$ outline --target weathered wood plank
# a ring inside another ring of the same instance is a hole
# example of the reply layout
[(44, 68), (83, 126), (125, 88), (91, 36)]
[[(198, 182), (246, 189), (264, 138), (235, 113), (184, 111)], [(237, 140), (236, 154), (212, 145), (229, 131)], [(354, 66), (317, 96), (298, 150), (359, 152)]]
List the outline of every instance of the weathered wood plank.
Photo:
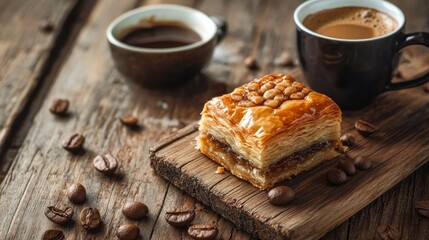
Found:
[[(115, 71), (104, 38), (104, 31), (108, 23), (119, 14), (140, 4), (140, 1), (126, 1), (100, 0), (88, 23), (77, 41), (72, 54), (58, 75), (57, 79), (16, 156), (5, 180), (0, 186), (0, 209), (4, 218), (0, 224), (0, 239), (17, 239), (38, 238), (45, 229), (53, 227), (62, 228), (69, 239), (86, 239), (113, 238), (117, 226), (126, 222), (135, 222), (141, 227), (143, 239), (189, 238), (186, 234), (167, 225), (163, 218), (166, 208), (177, 205), (195, 206), (197, 213), (196, 223), (216, 221), (220, 226), (220, 239), (249, 239), (249, 236), (209, 209), (152, 173), (147, 155), (150, 146), (166, 134), (176, 130), (198, 119), (200, 111), (205, 101), (253, 78), (269, 72), (284, 72), (289, 69), (273, 67), (271, 62), (283, 50), (294, 52), (294, 32), (291, 14), (300, 1), (244, 1), (210, 1), (176, 0), (172, 2), (199, 8), (211, 15), (225, 15), (230, 24), (230, 33), (216, 50), (213, 61), (200, 77), (193, 80), (184, 87), (168, 91), (158, 92), (129, 88)], [(355, 239), (364, 236), (374, 237), (374, 229), (381, 218), (388, 219), (399, 208), (403, 209), (397, 213), (397, 219), (406, 216), (416, 217), (407, 194), (413, 189), (413, 199), (427, 197), (427, 164), (425, 172), (421, 170), (400, 185), (405, 186), (405, 190), (383, 195), (375, 205), (371, 205), (350, 219), (351, 224), (343, 223), (323, 239)], [(105, 225), (99, 234), (86, 234), (77, 224), (59, 227), (49, 222), (43, 215), (43, 207), (56, 202), (67, 202), (63, 189), (76, 180), (82, 182), (88, 189), (88, 202), (75, 208), (77, 213), (85, 206), (97, 206), (101, 211)], [(91, 160), (96, 154), (111, 152), (122, 158), (119, 174), (112, 178), (103, 177), (92, 169)], [(80, 156), (66, 154), (58, 144), (67, 133), (80, 131), (87, 136), (86, 153)], [(150, 206), (150, 216), (142, 222), (130, 221), (124, 218), (119, 210), (124, 203), (133, 200), (142, 200)], [(57, 96), (71, 99), (71, 116), (67, 119), (59, 119), (47, 113), (51, 100)], [(132, 131), (124, 128), (117, 120), (120, 115), (131, 112), (141, 119), (143, 127), (140, 131)], [(260, 71), (248, 71), (241, 63), (248, 54), (255, 54), (262, 65)], [(427, 222), (423, 218), (419, 225), (407, 229), (415, 232), (414, 236), (427, 236)], [(409, 18), (410, 31), (428, 24), (420, 19)], [(244, 194), (241, 189), (228, 186), (231, 193)], [(359, 113), (345, 113), (352, 119), (359, 118)], [(346, 131), (351, 131), (352, 123), (345, 123), (343, 127)], [(393, 207), (378, 211), (388, 201)], [(406, 107), (395, 100), (389, 99), (397, 107)], [(0, 1), (0, 10), (6, 5), (11, 1)], [(143, 5), (164, 2), (156, 1), (143, 1)], [(406, 10), (409, 14), (416, 10), (407, 5)], [(226, 178), (218, 184), (228, 183), (232, 178)], [(372, 113), (376, 114), (383, 109), (375, 107)], [(385, 114), (394, 114), (397, 110), (391, 109)], [(369, 213), (376, 215), (366, 222)], [(423, 16), (425, 12), (420, 8), (418, 16)], [(3, 45), (0, 52), (5, 52), (8, 46)], [(362, 139), (362, 145), (371, 144)], [(368, 120), (378, 120), (378, 115)], [(255, 199), (252, 194), (247, 201)], [(227, 87), (219, 82), (226, 82)], [(36, 223), (39, 227), (34, 229)]]
[[(126, 220), (119, 210), (126, 201), (139, 200), (147, 203), (150, 209), (149, 218), (138, 223), (142, 230), (143, 239), (149, 239), (154, 233), (155, 223), (159, 218), (162, 223), (161, 211), (168, 187), (164, 180), (154, 176), (149, 166), (148, 154), (150, 145), (154, 144), (164, 134), (180, 128), (198, 117), (200, 109), (206, 100), (225, 91), (225, 86), (214, 81), (210, 77), (202, 76), (190, 82), (187, 86), (174, 90), (161, 92), (135, 89), (125, 84), (120, 76), (115, 72), (105, 40), (104, 31), (110, 21), (123, 12), (135, 7), (136, 1), (100, 1), (80, 35), (70, 56), (59, 73), (56, 81), (41, 108), (5, 179), (0, 186), (0, 208), (5, 217), (0, 224), (0, 239), (27, 239), (31, 236), (39, 238), (45, 229), (58, 227), (48, 221), (43, 214), (43, 208), (57, 202), (68, 202), (64, 194), (64, 189), (73, 182), (78, 181), (86, 186), (89, 200), (82, 206), (75, 206), (76, 214), (85, 206), (94, 206), (100, 209), (104, 223), (103, 229), (97, 234), (86, 234), (76, 222), (62, 228), (69, 239), (111, 238), (120, 224), (133, 221)], [(91, 166), (91, 160), (94, 155), (110, 152), (118, 156), (122, 160), (118, 175), (110, 178), (98, 174)], [(86, 137), (86, 152), (82, 155), (71, 155), (62, 150), (59, 143), (68, 134), (75, 131), (83, 133)], [(71, 116), (66, 119), (57, 118), (49, 113), (48, 109), (51, 102), (56, 97), (68, 98), (71, 103)], [(141, 118), (142, 128), (138, 131), (127, 130), (120, 123), (117, 118), (128, 111)], [(246, 239), (245, 235), (234, 229), (230, 223), (210, 212), (205, 217), (215, 219), (223, 226), (222, 234), (229, 236)], [(179, 202), (184, 193), (174, 194), (172, 200)], [(186, 196), (193, 204), (194, 200)], [(34, 228), (35, 222), (40, 227)]]
[[(199, 132), (188, 134), (151, 154), (151, 163), (157, 173), (166, 178), (176, 185), (212, 208), (220, 214), (252, 234), (262, 239), (316, 239), (321, 237), (384, 193), (429, 160), (429, 130), (425, 125), (429, 111), (429, 96), (417, 89), (406, 91), (386, 94), (377, 101), (386, 110), (375, 112), (372, 107), (359, 111), (359, 115), (367, 118), (378, 125), (378, 132), (368, 138), (357, 136), (357, 146), (348, 153), (351, 157), (365, 155), (374, 160), (375, 166), (369, 171), (360, 172), (355, 176), (351, 177), (347, 183), (340, 187), (329, 186), (324, 179), (324, 172), (337, 163), (333, 161), (322, 165), (287, 182), (296, 190), (297, 199), (285, 208), (273, 207), (266, 199), (266, 192), (258, 190), (248, 183), (232, 176), (228, 173), (222, 175), (214, 174), (217, 164), (211, 161), (195, 149), (195, 138)], [(406, 110), (388, 114), (390, 109), (401, 109), (403, 105), (408, 106)], [(371, 227), (374, 231), (364, 239), (374, 238), (376, 225)], [(355, 119), (346, 117), (342, 120), (350, 125)], [(393, 102), (399, 95), (402, 101)], [(351, 134), (358, 135), (352, 129)]]
[[(49, 65), (47, 61), (52, 53), (52, 49), (59, 37), (62, 28), (71, 11), (76, 7), (78, 0), (57, 1), (49, 0), (35, 1), (18, 0), (14, 1), (0, 1), (0, 109), (0, 152), (3, 150), (4, 144), (10, 133), (13, 127), (17, 127), (15, 122), (30, 99), (31, 95), (43, 77), (44, 71)], [(39, 22), (43, 19), (49, 19), (54, 25), (53, 31), (49, 33), (45, 33), (39, 30)]]

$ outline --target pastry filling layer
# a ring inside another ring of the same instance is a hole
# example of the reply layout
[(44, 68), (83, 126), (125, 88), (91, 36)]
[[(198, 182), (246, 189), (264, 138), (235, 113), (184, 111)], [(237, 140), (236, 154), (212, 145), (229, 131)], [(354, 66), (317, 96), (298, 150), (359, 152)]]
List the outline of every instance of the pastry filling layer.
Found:
[[(277, 171), (281, 171), (284, 169), (292, 169), (303, 163), (309, 156), (319, 151), (322, 151), (335, 146), (335, 141), (325, 141), (327, 142), (316, 143), (305, 149), (296, 152), (282, 159), (271, 165), (265, 169), (259, 169), (263, 175)], [(229, 145), (222, 142), (217, 139), (209, 134), (203, 134), (205, 140), (215, 145), (217, 149), (221, 149), (222, 150), (229, 155), (234, 162), (234, 165), (237, 164), (247, 168), (247, 169), (251, 170), (256, 168), (251, 162), (247, 160), (242, 156), (233, 151)]]

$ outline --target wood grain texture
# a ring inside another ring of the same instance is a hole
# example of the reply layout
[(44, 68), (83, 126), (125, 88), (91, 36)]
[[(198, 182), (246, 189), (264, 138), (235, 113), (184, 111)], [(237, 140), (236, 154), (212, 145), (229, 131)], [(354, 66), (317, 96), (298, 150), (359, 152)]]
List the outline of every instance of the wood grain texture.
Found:
[[(184, 129), (182, 134), (173, 136), (151, 149), (151, 164), (156, 172), (213, 209), (226, 218), (253, 235), (263, 239), (315, 239), (319, 238), (370, 203), (417, 169), (429, 160), (429, 130), (425, 125), (429, 111), (429, 95), (415, 90), (413, 94), (401, 93), (401, 102), (392, 103), (398, 94), (386, 94), (382, 99), (378, 99), (378, 106), (383, 107), (383, 111), (378, 111), (374, 106), (361, 111), (359, 115), (378, 125), (378, 132), (367, 139), (357, 135), (355, 130), (347, 131), (357, 137), (357, 146), (352, 148), (347, 154), (352, 157), (366, 156), (373, 160), (375, 166), (371, 170), (359, 172), (345, 184), (339, 187), (331, 186), (324, 180), (324, 173), (336, 164), (335, 160), (320, 166), (287, 182), (296, 192), (296, 199), (286, 207), (275, 207), (268, 203), (266, 193), (239, 179), (230, 174), (214, 174), (218, 165), (195, 149), (196, 144), (194, 140), (199, 131), (189, 132), (196, 128), (194, 124)], [(343, 126), (352, 124), (357, 120), (352, 116), (343, 117)], [(407, 106), (405, 111), (393, 112), (402, 106)]]
[[(142, 232), (142, 239), (190, 239), (185, 232), (171, 227), (162, 219), (166, 210), (174, 205), (193, 207), (198, 212), (194, 223), (216, 222), (221, 230), (218, 239), (252, 239), (250, 235), (236, 228), (233, 224), (155, 174), (150, 170), (148, 154), (149, 147), (165, 136), (197, 120), (204, 103), (212, 97), (231, 90), (236, 86), (270, 72), (288, 72), (291, 68), (278, 68), (273, 65), (273, 61), (282, 51), (287, 50), (294, 54), (294, 27), (291, 13), (301, 1), (295, 0), (286, 2), (278, 0), (267, 1), (251, 0), (220, 1), (200, 0), (173, 0), (167, 2), (190, 6), (201, 10), (210, 15), (224, 15), (229, 23), (229, 34), (216, 49), (211, 63), (203, 73), (183, 87), (166, 91), (155, 91), (141, 90), (127, 84), (114, 68), (105, 40), (104, 32), (109, 22), (122, 13), (137, 6), (165, 2), (156, 0), (147, 1), (131, 0), (118, 1), (108, 0), (98, 0), (86, 24), (82, 29), (70, 53), (52, 76), (53, 80), (40, 79), (45, 93), (24, 94), (34, 88), (34, 81), (21, 81), (25, 77), (0, 88), (0, 106), (6, 106), (8, 113), (0, 112), (0, 119), (14, 119), (15, 111), (27, 117), (13, 129), (9, 124), (4, 136), (19, 144), (8, 146), (5, 157), (12, 164), (0, 186), (0, 239), (38, 239), (47, 228), (59, 228), (65, 231), (67, 239), (113, 239), (118, 225), (131, 222), (138, 224)], [(378, 224), (382, 222), (392, 223), (400, 229), (404, 239), (409, 239), (428, 236), (429, 222), (417, 216), (412, 207), (415, 199), (429, 199), (428, 163), (415, 173), (361, 211), (326, 235), (322, 239), (371, 239)], [(57, 1), (49, 6), (40, 1), (21, 0), (17, 1), (0, 0), (0, 11), (7, 10), (0, 18), (13, 19), (7, 31), (3, 30), (4, 20), (1, 24), (0, 35), (9, 34), (12, 43), (0, 45), (0, 75), (3, 82), (5, 68), (15, 76), (25, 72), (20, 62), (33, 60), (21, 56), (19, 62), (14, 54), (7, 54), (16, 48), (8, 48), (23, 41), (29, 45), (40, 38), (37, 34), (24, 38), (18, 26), (37, 26), (32, 16), (43, 10), (61, 19), (66, 18), (67, 11), (52, 10), (50, 6), (60, 7), (76, 2), (72, 0)], [(67, 201), (63, 189), (77, 181), (84, 184), (88, 193), (88, 201), (82, 205), (74, 206), (77, 215), (84, 206), (95, 206), (101, 210), (104, 225), (100, 232), (88, 235), (77, 222), (63, 227), (50, 223), (43, 214), (43, 208), (50, 204)], [(424, 0), (395, 1), (407, 14), (409, 30), (429, 30), (427, 8)], [(122, 159), (118, 174), (110, 178), (97, 173), (90, 163), (94, 155), (110, 152)], [(124, 203), (133, 200), (144, 201), (150, 208), (148, 219), (138, 222), (125, 219), (119, 210)], [(83, 155), (72, 155), (62, 150), (59, 142), (68, 134), (75, 131), (83, 133), (87, 138), (85, 145), (86, 151)], [(48, 110), (52, 100), (58, 97), (68, 98), (71, 102), (71, 115), (67, 118), (58, 118), (50, 114)], [(139, 117), (142, 128), (136, 131), (124, 128), (117, 119), (124, 113), (132, 113)], [(244, 58), (251, 54), (258, 56), (261, 68), (257, 71), (249, 71), (242, 64)], [(417, 89), (400, 91), (400, 98), (417, 99), (422, 90)], [(369, 120), (377, 120), (383, 107), (375, 107)], [(10, 106), (10, 99), (24, 95), (29, 97)], [(388, 101), (398, 108), (407, 108), (397, 100), (388, 97)], [(45, 64), (54, 69), (58, 59), (52, 59)], [(30, 131), (16, 134), (18, 129), (27, 125)], [(360, 113), (346, 113), (347, 117), (357, 119)], [(344, 131), (352, 131), (351, 123), (345, 123)], [(33, 110), (24, 110), (25, 101)], [(389, 108), (388, 115), (399, 111)], [(385, 98), (381, 95), (373, 107)], [(27, 16), (17, 20), (20, 12)], [(38, 75), (39, 67), (30, 74)], [(39, 111), (34, 118), (30, 111)], [(403, 119), (400, 124), (410, 127)], [(21, 89), (9, 93), (7, 89)], [(52, 46), (52, 42), (46, 41), (47, 46)], [(53, 16), (54, 23), (61, 25)], [(411, 112), (404, 110), (406, 117)], [(420, 54), (428, 53), (418, 50)]]
[[(61, 30), (65, 21), (78, 2), (78, 0), (57, 1), (49, 0), (35, 1), (17, 0), (15, 1), (0, 1), (0, 108), (0, 151), (1, 151), (15, 121), (25, 106), (42, 77), (43, 71), (50, 63), (47, 62), (53, 47), (58, 38), (58, 34)], [(39, 22), (43, 19), (49, 19), (55, 27), (51, 33), (45, 33), (39, 30)]]

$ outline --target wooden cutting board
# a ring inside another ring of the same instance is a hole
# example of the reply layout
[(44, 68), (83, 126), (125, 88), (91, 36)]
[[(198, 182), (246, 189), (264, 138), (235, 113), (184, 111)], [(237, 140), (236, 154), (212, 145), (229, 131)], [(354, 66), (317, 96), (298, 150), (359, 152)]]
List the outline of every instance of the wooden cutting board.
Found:
[[(296, 199), (287, 206), (279, 207), (270, 205), (267, 200), (267, 192), (258, 189), (232, 175), (227, 171), (223, 174), (215, 174), (218, 165), (195, 149), (195, 138), (198, 134), (197, 124), (192, 124), (153, 146), (150, 151), (151, 165), (156, 172), (224, 217), (254, 236), (263, 239), (318, 239), (370, 203), (429, 160), (429, 94), (425, 93), (422, 88), (386, 93), (376, 99), (372, 105), (360, 111), (343, 112), (342, 132), (354, 134), (357, 144), (348, 151), (349, 156), (353, 158), (363, 154), (369, 157), (376, 163), (372, 170), (360, 171), (342, 186), (331, 186), (326, 181), (324, 175), (328, 169), (335, 166), (337, 159), (327, 162), (308, 172), (304, 173), (285, 183), (295, 189)], [(360, 136), (352, 126), (357, 119), (363, 119), (371, 122), (378, 126), (377, 132), (367, 138)]]

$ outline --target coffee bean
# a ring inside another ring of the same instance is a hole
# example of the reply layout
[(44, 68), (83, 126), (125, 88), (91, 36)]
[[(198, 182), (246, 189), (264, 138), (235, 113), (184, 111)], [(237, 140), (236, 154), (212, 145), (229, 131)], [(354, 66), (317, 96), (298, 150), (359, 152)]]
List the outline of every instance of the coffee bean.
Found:
[(95, 157), (93, 161), (93, 165), (96, 170), (105, 174), (110, 174), (114, 172), (117, 168), (118, 167), (118, 163), (117, 159), (110, 154), (106, 154), (102, 156), (99, 155)]
[(251, 56), (249, 56), (245, 58), (244, 63), (247, 68), (250, 69), (254, 70), (259, 68), (258, 63), (255, 57)]
[(395, 227), (392, 225), (382, 224), (377, 227), (377, 232), (379, 237), (384, 240), (398, 240), (400, 239), (400, 235), (399, 232), (396, 227)]
[(60, 204), (53, 206), (49, 206), (45, 209), (44, 213), (47, 218), (54, 223), (59, 224), (64, 224), (70, 221), (73, 215), (74, 211), (72, 207)]
[(85, 138), (81, 135), (77, 133), (70, 135), (66, 138), (64, 140), (62, 144), (62, 147), (67, 150), (71, 152), (76, 152), (81, 149), (85, 140)]
[(356, 171), (356, 167), (355, 166), (351, 160), (347, 158), (343, 158), (345, 159), (340, 159), (337, 166), (340, 170), (344, 171), (348, 176), (352, 176), (355, 175)]
[(295, 195), (295, 193), (293, 189), (287, 186), (279, 186), (271, 189), (268, 193), (268, 199), (271, 204), (278, 206), (284, 205), (288, 203), (294, 199)]
[(353, 135), (347, 133), (340, 137), (340, 139), (341, 143), (346, 146), (350, 147), (354, 145), (355, 143), (355, 137), (354, 139)]
[(361, 170), (366, 170), (372, 167), (372, 161), (368, 158), (365, 156), (360, 156), (356, 158), (355, 158), (353, 162), (356, 167)]
[(211, 240), (215, 239), (218, 234), (218, 229), (216, 225), (214, 224), (193, 224), (195, 225), (191, 225), (188, 229), (188, 233), (193, 239), (202, 240)]
[(148, 208), (144, 203), (140, 202), (131, 202), (125, 204), (122, 209), (122, 212), (127, 218), (135, 220), (139, 220), (145, 217), (148, 213)]
[(359, 120), (355, 122), (355, 127), (356, 129), (360, 134), (364, 136), (368, 136), (375, 132), (376, 131), (376, 127), (373, 125), (367, 122), (362, 120)]
[(425, 200), (427, 201), (416, 201), (414, 206), (417, 212), (421, 215), (427, 217), (429, 217), (429, 200)]
[(42, 19), (39, 23), (39, 27), (40, 31), (47, 33), (51, 32), (54, 29), (54, 25), (50, 20), (46, 19)]
[(135, 116), (128, 114), (124, 115), (120, 118), (121, 123), (126, 126), (131, 127), (135, 127), (137, 125), (138, 121), (138, 120)]
[(55, 99), (52, 104), (49, 110), (50, 110), (51, 113), (58, 115), (62, 115), (66, 114), (67, 111), (69, 106), (69, 101), (65, 99)]
[(340, 185), (346, 182), (347, 181), (347, 177), (346, 173), (339, 169), (335, 168), (327, 171), (326, 176), (327, 181), (331, 184), (334, 185)]
[(116, 235), (119, 239), (120, 240), (133, 240), (138, 239), (138, 238), (140, 234), (140, 230), (138, 226), (134, 224), (124, 224), (126, 225), (121, 225), (118, 229)]
[(179, 208), (177, 207), (166, 211), (165, 218), (166, 222), (175, 227), (185, 227), (191, 223), (194, 219), (195, 218), (195, 214), (194, 210), (187, 209), (183, 208)]
[(78, 204), (83, 203), (86, 199), (86, 190), (83, 185), (82, 185), (79, 183), (75, 183), (68, 188), (67, 195), (68, 199), (73, 203)]
[(278, 57), (274, 60), (274, 64), (277, 66), (286, 67), (293, 66), (295, 65), (294, 60), (288, 52), (285, 52), (281, 53), (279, 57)]
[(48, 229), (50, 230), (46, 230), (42, 236), (42, 240), (61, 240), (65, 239), (65, 238), (64, 234), (62, 230), (54, 229)]
[(90, 207), (87, 207), (83, 209), (82, 210), (79, 217), (79, 219), (80, 225), (87, 231), (93, 231), (95, 230), (101, 225), (102, 221), (98, 209)]

